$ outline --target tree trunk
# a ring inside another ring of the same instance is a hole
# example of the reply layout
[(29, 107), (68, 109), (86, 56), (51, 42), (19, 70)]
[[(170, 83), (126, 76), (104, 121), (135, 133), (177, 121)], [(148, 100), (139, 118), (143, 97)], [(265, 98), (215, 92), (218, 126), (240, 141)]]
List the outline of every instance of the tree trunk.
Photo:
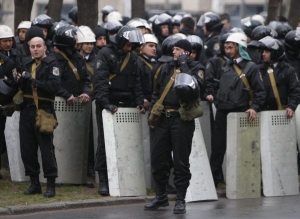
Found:
[(291, 0), (290, 5), (290, 7), (288, 19), (289, 23), (293, 28), (294, 30), (298, 25), (298, 24), (300, 16), (300, 12), (299, 7), (300, 9), (300, 1), (298, 0)]
[(145, 0), (131, 0), (132, 2), (131, 6), (132, 8), (132, 14), (131, 12), (132, 18), (138, 17), (141, 18), (143, 18), (144, 20), (145, 16)]
[(92, 30), (97, 26), (98, 22), (98, 1), (94, 0), (92, 1), (88, 1), (88, 5), (86, 0), (77, 0), (78, 12), (78, 25), (84, 25), (89, 26)]
[(51, 17), (53, 19), (58, 22), (59, 21), (61, 20), (61, 13), (63, 2), (63, 0), (49, 0), (48, 5), (48, 10), (47, 15)]
[(284, 0), (269, 0), (268, 11), (267, 25), (270, 21), (278, 20), (278, 18), (281, 14), (282, 2)]
[(17, 27), (21, 21), (30, 21), (32, 7), (33, 5), (33, 1), (35, 0), (14, 0), (15, 5), (15, 9), (14, 28), (16, 31)]

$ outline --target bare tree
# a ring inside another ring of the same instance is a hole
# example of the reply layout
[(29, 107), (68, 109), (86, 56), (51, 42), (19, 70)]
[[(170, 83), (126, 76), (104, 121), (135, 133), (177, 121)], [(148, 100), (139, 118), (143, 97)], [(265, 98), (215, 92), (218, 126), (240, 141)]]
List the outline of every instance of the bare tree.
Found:
[(300, 1), (298, 0), (291, 0), (290, 5), (290, 7), (288, 19), (290, 25), (295, 29), (298, 25), (299, 20), (300, 16), (300, 9), (299, 11), (300, 5)]
[(98, 1), (88, 1), (88, 5), (86, 0), (77, 0), (78, 12), (78, 25), (84, 25), (88, 26), (93, 29), (93, 28), (97, 26), (98, 20)]
[(269, 23), (269, 22), (274, 20), (278, 20), (278, 18), (281, 14), (282, 2), (284, 0), (269, 0), (268, 10), (268, 14), (267, 23)]
[(54, 19), (56, 21), (60, 21), (61, 17), (61, 13), (63, 2), (63, 0), (49, 0), (48, 5), (48, 10), (47, 15)]
[(134, 17), (145, 18), (145, 0), (131, 0), (132, 10), (132, 14), (131, 12), (133, 19)]
[(14, 28), (16, 31), (18, 24), (22, 21), (26, 21), (24, 20), (30, 21), (32, 7), (33, 5), (33, 1), (35, 0), (14, 0), (15, 5)]

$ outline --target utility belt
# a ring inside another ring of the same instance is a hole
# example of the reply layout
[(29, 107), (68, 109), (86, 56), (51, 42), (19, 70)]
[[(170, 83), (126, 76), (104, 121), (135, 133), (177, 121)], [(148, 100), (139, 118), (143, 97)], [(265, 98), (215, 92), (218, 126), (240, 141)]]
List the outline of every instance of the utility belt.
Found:
[(164, 113), (166, 117), (179, 117), (180, 115), (179, 110), (177, 109), (167, 109), (169, 108), (165, 109), (162, 111), (163, 115)]
[(133, 102), (129, 102), (117, 101), (110, 101), (109, 100), (110, 104), (115, 105), (118, 107), (134, 107), (134, 103)]

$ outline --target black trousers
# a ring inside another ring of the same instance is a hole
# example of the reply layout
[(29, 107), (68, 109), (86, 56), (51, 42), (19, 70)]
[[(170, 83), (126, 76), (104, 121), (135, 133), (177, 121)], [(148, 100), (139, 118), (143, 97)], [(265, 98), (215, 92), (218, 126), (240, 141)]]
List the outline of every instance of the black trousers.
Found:
[[(53, 134), (49, 134), (41, 133), (35, 125), (36, 121), (35, 119), (36, 115), (36, 109), (24, 107), (21, 111), (20, 116), (20, 124), (19, 128), (20, 140), (21, 155), (22, 159), (25, 169), (25, 173), (27, 176), (34, 175), (39, 175), (40, 171), (40, 166), (38, 160), (38, 156), (37, 152), (39, 146), (41, 153), (42, 161), (42, 165), (44, 173), (44, 178), (53, 177), (57, 177), (57, 166), (56, 159), (54, 151), (53, 138)], [(51, 112), (51, 109), (45, 109), (46, 112)]]
[(244, 107), (237, 108), (233, 110), (225, 110), (218, 108), (217, 109), (216, 116), (214, 124), (214, 137), (212, 143), (212, 149), (211, 153), (210, 162), (211, 169), (215, 184), (216, 184), (222, 181), (223, 180), (222, 163), (223, 165), (224, 156), (226, 151), (227, 131), (227, 115), (232, 112), (245, 112), (245, 111), (250, 108), (248, 106)]
[(98, 143), (95, 160), (95, 171), (107, 171), (106, 156), (105, 147), (104, 134), (103, 125), (102, 114), (103, 108), (102, 106), (97, 104), (96, 107), (96, 113), (98, 132)]
[(184, 191), (188, 188), (191, 177), (190, 168), (189, 157), (191, 152), (192, 140), (195, 128), (195, 124), (194, 121), (183, 121), (179, 116), (175, 117), (166, 117), (165, 114), (159, 126), (155, 127), (155, 132), (153, 140), (153, 147), (151, 153), (151, 163), (153, 171), (153, 176), (155, 181), (158, 186), (163, 186), (167, 185), (169, 179), (169, 175), (171, 154), (173, 151), (174, 184), (179, 191)]
[(1, 155), (6, 152), (6, 144), (4, 130), (5, 130), (6, 118), (8, 117), (4, 116), (3, 117), (3, 112), (0, 108), (0, 170), (1, 168)]

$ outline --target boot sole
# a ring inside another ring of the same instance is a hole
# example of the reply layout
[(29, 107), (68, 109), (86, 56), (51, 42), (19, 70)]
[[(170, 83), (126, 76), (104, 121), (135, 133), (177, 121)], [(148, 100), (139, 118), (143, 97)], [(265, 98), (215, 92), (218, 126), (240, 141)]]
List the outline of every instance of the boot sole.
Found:
[(166, 204), (163, 204), (159, 206), (151, 208), (146, 208), (145, 206), (144, 210), (147, 211), (151, 211), (156, 210), (161, 207), (165, 207), (169, 206), (169, 203), (164, 203)]
[(185, 214), (186, 212), (186, 210), (182, 211), (174, 211), (173, 209), (173, 214)]

